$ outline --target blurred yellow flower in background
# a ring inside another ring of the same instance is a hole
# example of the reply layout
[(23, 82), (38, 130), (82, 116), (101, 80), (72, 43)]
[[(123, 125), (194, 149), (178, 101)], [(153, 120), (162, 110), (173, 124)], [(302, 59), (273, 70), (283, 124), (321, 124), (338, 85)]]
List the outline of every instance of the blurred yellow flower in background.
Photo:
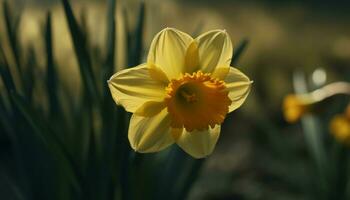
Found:
[(178, 144), (184, 151), (196, 158), (202, 158), (212, 153), (219, 137), (221, 124), (224, 120), (227, 113), (231, 112), (241, 106), (249, 93), (251, 82), (248, 77), (237, 69), (230, 66), (233, 50), (231, 41), (225, 30), (215, 30), (207, 32), (194, 39), (187, 34), (173, 28), (166, 28), (157, 34), (153, 40), (147, 58), (147, 62), (136, 67), (120, 71), (112, 76), (108, 82), (113, 98), (117, 104), (121, 105), (129, 112), (133, 113), (130, 121), (128, 137), (132, 148), (136, 151), (145, 153), (159, 151), (174, 143)]
[(337, 115), (331, 120), (330, 127), (330, 131), (331, 133), (335, 138), (338, 142), (350, 145), (350, 106), (348, 106), (344, 114)]
[(315, 102), (312, 98), (307, 96), (308, 95), (301, 95), (289, 94), (284, 98), (282, 108), (285, 120), (290, 123), (293, 123), (299, 120), (305, 113), (309, 112), (311, 104)]
[[(304, 114), (314, 112), (312, 113), (320, 112), (328, 104), (328, 100), (332, 97), (338, 95), (350, 95), (350, 84), (345, 82), (335, 82), (324, 86), (311, 92), (303, 94), (291, 94), (287, 95), (283, 100), (282, 107), (283, 114), (286, 121), (290, 123), (293, 123), (299, 120)], [(350, 109), (348, 108), (346, 116), (350, 116)]]

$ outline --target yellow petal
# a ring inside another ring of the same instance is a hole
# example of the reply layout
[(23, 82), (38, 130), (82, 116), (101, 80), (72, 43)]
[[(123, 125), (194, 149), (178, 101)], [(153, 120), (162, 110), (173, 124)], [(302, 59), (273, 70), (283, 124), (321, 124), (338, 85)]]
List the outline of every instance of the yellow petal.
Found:
[(176, 29), (172, 28), (166, 28), (157, 34), (153, 40), (150, 48), (147, 60), (148, 63), (153, 63), (159, 67), (167, 76), (170, 79), (176, 78), (180, 76), (185, 70), (185, 56), (187, 48), (193, 40), (191, 36)]
[(224, 80), (227, 75), (228, 74), (230, 70), (230, 66), (226, 66), (224, 67), (217, 67), (212, 74), (211, 77), (216, 78), (220, 80)]
[(129, 128), (128, 138), (132, 148), (138, 152), (146, 153), (153, 152), (157, 152), (162, 150), (175, 142), (171, 134), (170, 122), (170, 118), (166, 109), (164, 109), (159, 113), (152, 117), (142, 117), (134, 114), (131, 118)]
[(207, 156), (211, 154), (213, 151), (219, 137), (220, 133), (220, 126), (216, 125), (213, 129), (209, 128), (208, 130), (188, 132), (187, 132), (184, 128), (182, 133), (178, 138), (176, 142), (182, 149), (193, 157), (196, 158), (202, 158)]
[(308, 106), (307, 102), (303, 100), (307, 98), (302, 98), (301, 95), (290, 94), (286, 96), (283, 101), (283, 106), (282, 108), (285, 120), (290, 123), (294, 123), (298, 121), (304, 114), (308, 112), (309, 104)]
[(134, 114), (145, 117), (151, 117), (157, 114), (166, 107), (166, 103), (165, 105), (164, 101), (160, 102), (153, 101), (149, 101), (147, 102), (146, 102), (135, 111)]
[(232, 103), (229, 107), (229, 112), (231, 112), (241, 106), (245, 100), (249, 93), (251, 86), (252, 81), (249, 80), (249, 78), (237, 69), (230, 66), (230, 70), (224, 80), (226, 82), (226, 86), (229, 93), (228, 95), (232, 102)]
[(201, 35), (195, 39), (198, 43), (199, 53), (199, 57), (200, 61), (199, 62), (200, 68), (203, 72), (208, 73), (212, 73), (217, 66), (229, 66), (232, 58), (233, 50), (232, 44), (229, 36), (226, 31), (220, 30), (215, 30), (207, 32)]
[(186, 69), (184, 72), (190, 73), (194, 72), (198, 69), (199, 63), (199, 56), (198, 45), (196, 41), (195, 40), (191, 42), (191, 43), (187, 49), (185, 57), (185, 65)]
[(172, 128), (171, 131), (172, 137), (173, 135), (174, 140), (177, 140), (181, 135), (183, 131), (183, 128)]
[(155, 64), (151, 63), (147, 63), (147, 64), (149, 68), (149, 73), (152, 79), (153, 79), (162, 83), (166, 85), (168, 85), (169, 81), (169, 80), (165, 73), (158, 67)]
[(343, 115), (337, 115), (331, 120), (330, 127), (330, 131), (335, 137), (339, 142), (350, 144), (350, 121)]
[(123, 106), (128, 112), (134, 112), (141, 106), (145, 103), (149, 101), (161, 102), (164, 98), (165, 94), (165, 90), (164, 86), (157, 81), (152, 79), (149, 74), (148, 68), (146, 64), (141, 64), (139, 66), (121, 71), (113, 75), (108, 82), (109, 87), (113, 98), (116, 103)]

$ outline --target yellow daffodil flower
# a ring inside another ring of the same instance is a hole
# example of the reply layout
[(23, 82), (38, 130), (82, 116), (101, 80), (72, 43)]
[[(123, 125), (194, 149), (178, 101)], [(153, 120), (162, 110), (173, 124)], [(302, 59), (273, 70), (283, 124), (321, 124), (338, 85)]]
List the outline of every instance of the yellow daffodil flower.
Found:
[(215, 30), (205, 33), (194, 39), (187, 34), (173, 28), (166, 28), (157, 34), (151, 44), (146, 63), (129, 69), (123, 70), (113, 75), (108, 82), (112, 96), (116, 103), (123, 106), (129, 112), (133, 113), (130, 121), (128, 138), (132, 148), (136, 151), (144, 153), (160, 151), (174, 143), (178, 144), (184, 151), (196, 158), (201, 158), (211, 154), (217, 142), (220, 132), (220, 126), (223, 122), (227, 113), (231, 112), (241, 106), (249, 93), (251, 82), (248, 77), (237, 69), (230, 66), (233, 50), (231, 41), (227, 33), (221, 30)]
[(289, 94), (284, 98), (282, 108), (285, 120), (290, 123), (293, 123), (297, 121), (306, 113), (310, 111), (310, 107), (315, 101), (310, 97), (312, 96), (304, 95), (299, 95)]
[(334, 136), (336, 140), (347, 145), (350, 145), (350, 106), (348, 106), (345, 113), (343, 114), (337, 115), (331, 120), (330, 127), (330, 133)]
[(335, 82), (324, 86), (323, 87), (306, 94), (289, 94), (284, 98), (282, 108), (285, 120), (288, 122), (293, 123), (300, 119), (304, 114), (314, 112), (320, 111), (331, 97), (337, 95), (343, 94), (350, 95), (350, 84), (345, 82)]

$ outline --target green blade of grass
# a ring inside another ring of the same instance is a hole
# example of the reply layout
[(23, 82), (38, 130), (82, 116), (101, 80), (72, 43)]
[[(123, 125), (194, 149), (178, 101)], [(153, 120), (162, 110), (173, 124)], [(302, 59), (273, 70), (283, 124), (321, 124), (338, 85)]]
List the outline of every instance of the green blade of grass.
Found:
[(29, 104), (32, 100), (33, 95), (33, 91), (36, 79), (34, 77), (35, 70), (37, 69), (38, 64), (37, 62), (35, 53), (34, 48), (31, 44), (28, 48), (28, 54), (26, 58), (25, 67), (23, 71), (24, 71), (25, 76), (23, 76), (23, 81), (24, 85), (23, 86), (25, 97), (29, 102)]
[(1, 76), (8, 94), (8, 97), (10, 97), (11, 93), (11, 91), (17, 91), (16, 88), (12, 75), (10, 71), (10, 70), (7, 59), (6, 58), (3, 50), (0, 44), (0, 76)]
[(91, 58), (89, 54), (87, 41), (87, 37), (86, 33), (83, 33), (81, 27), (79, 27), (78, 23), (73, 13), (72, 8), (68, 0), (62, 0), (64, 10), (71, 36), (75, 53), (77, 58), (84, 87), (82, 103), (83, 106), (80, 113), (86, 113), (87, 117), (86, 119), (88, 123), (86, 123), (87, 128), (88, 132), (82, 132), (84, 133), (82, 141), (83, 141), (82, 152), (82, 162), (84, 167), (85, 162), (88, 155), (86, 154), (89, 150), (89, 141), (94, 138), (90, 137), (96, 133), (96, 130), (94, 118), (96, 117), (94, 110), (95, 103), (100, 103), (100, 98), (93, 71)]
[(20, 118), (16, 115), (12, 115), (8, 112), (6, 112), (5, 108), (2, 106), (0, 106), (0, 129), (1, 134), (5, 134), (9, 139), (11, 142), (11, 152), (13, 153), (15, 166), (14, 164), (14, 168), (16, 175), (17, 173), (16, 179), (19, 187), (24, 190), (28, 189), (29, 184), (28, 184), (30, 181), (28, 177), (28, 173), (25, 170), (25, 163), (22, 158), (23, 158), (23, 147), (20, 143), (19, 138), (21, 134), (18, 130), (18, 126), (13, 126), (13, 124), (17, 124), (16, 125), (20, 124)]
[(82, 35), (82, 41), (85, 41), (86, 45), (87, 48), (89, 45), (88, 43), (89, 33), (87, 17), (87, 12), (85, 7), (83, 7), (79, 15), (79, 17), (77, 21), (78, 23), (76, 24), (80, 23), (79, 26), (80, 31)]
[(87, 167), (85, 175), (85, 186), (84, 190), (85, 196), (83, 199), (89, 199), (93, 200), (98, 199), (113, 199), (114, 195), (115, 185), (113, 185), (113, 178), (111, 175), (111, 169), (108, 168), (108, 164), (103, 156), (101, 156), (101, 152), (99, 152), (99, 148), (96, 146), (98, 145), (97, 140), (90, 140), (88, 158), (87, 163)]
[(109, 97), (108, 89), (108, 85), (106, 85), (106, 81), (112, 74), (114, 70), (115, 61), (116, 31), (115, 11), (116, 1), (114, 0), (109, 0), (108, 3), (109, 3), (107, 17), (107, 28), (106, 45), (107, 49), (105, 65), (105, 71), (103, 79), (103, 85), (107, 87), (102, 88), (106, 89), (104, 95), (108, 95)]
[(7, 96), (5, 95), (10, 104), (7, 108), (3, 103), (3, 98), (1, 98), (0, 111), (0, 123), (3, 129), (0, 132), (8, 137), (11, 142), (11, 149), (13, 153), (16, 166), (16, 171), (18, 175), (18, 182), (22, 188), (27, 188), (28, 184), (28, 178), (26, 173), (24, 169), (24, 164), (22, 158), (22, 151), (21, 153), (22, 148), (19, 143), (18, 135), (17, 126), (13, 126), (13, 124), (19, 124), (21, 120), (18, 110), (13, 101), (11, 97), (11, 92), (16, 92), (16, 87), (5, 56), (0, 44), (0, 76), (5, 86)]
[(117, 125), (118, 135), (116, 147), (117, 147), (116, 152), (118, 152), (119, 158), (120, 156), (119, 163), (119, 174), (118, 174), (120, 182), (121, 190), (121, 198), (127, 200), (134, 199), (133, 197), (134, 195), (132, 191), (130, 174), (131, 164), (131, 158), (132, 154), (127, 135), (128, 133), (128, 124), (130, 119), (130, 115), (126, 113), (124, 109), (122, 107), (118, 107), (117, 110)]
[(125, 31), (126, 43), (127, 55), (126, 53), (127, 63), (128, 67), (134, 67), (130, 65), (131, 63), (132, 58), (132, 54), (131, 53), (133, 44), (132, 43), (132, 36), (129, 25), (129, 21), (126, 8), (125, 7), (122, 9), (123, 23), (124, 26), (123, 29)]
[(132, 52), (131, 51), (132, 59), (130, 65), (131, 66), (135, 66), (141, 63), (143, 52), (143, 36), (144, 30), (145, 12), (145, 5), (144, 1), (141, 1), (138, 18), (137, 25), (135, 31), (133, 35), (134, 37), (133, 41), (134, 41)]
[[(329, 186), (328, 184), (329, 168), (327, 165), (328, 161), (326, 159), (326, 151), (322, 140), (323, 134), (320, 123), (317, 118), (310, 114), (303, 116), (301, 120), (305, 139), (308, 149), (317, 169), (318, 173), (319, 182), (318, 189), (320, 193), (317, 195), (327, 195), (328, 190)], [(293, 80), (295, 93), (300, 94), (307, 93), (308, 91), (307, 85), (303, 73), (299, 72), (300, 73), (294, 73)]]
[(343, 200), (348, 199), (346, 196), (346, 191), (348, 186), (349, 178), (348, 168), (349, 162), (349, 156), (348, 158), (349, 149), (343, 144), (336, 142), (334, 145), (332, 154), (333, 162), (332, 168), (333, 182), (334, 184), (331, 185), (332, 189), (332, 193), (331, 194), (330, 199), (336, 199)]
[(109, 87), (108, 89), (107, 81), (112, 74), (113, 74), (115, 62), (115, 56), (116, 28), (116, 24), (114, 14), (115, 16), (115, 0), (108, 0), (109, 3), (107, 17), (107, 22), (106, 51), (106, 56), (104, 68), (102, 74), (103, 94), (104, 98), (110, 98)]
[(29, 107), (21, 97), (13, 92), (10, 97), (12, 98), (19, 111), (20, 111), (24, 118), (30, 125), (33, 128), (35, 136), (50, 150), (59, 158), (61, 163), (65, 166), (71, 175), (73, 179), (74, 186), (76, 186), (76, 189), (80, 190), (80, 186), (82, 182), (82, 175), (73, 159), (68, 151), (62, 142), (56, 135), (48, 126), (49, 122), (48, 122), (38, 115), (36, 114), (34, 110)]
[(102, 106), (101, 106), (103, 122), (102, 138), (102, 142), (104, 149), (105, 154), (107, 161), (110, 165), (110, 170), (114, 172), (115, 165), (118, 158), (115, 151), (116, 139), (119, 134), (116, 134), (117, 128), (116, 123), (116, 106), (111, 96), (107, 82), (107, 81), (112, 75), (114, 70), (115, 60), (116, 25), (115, 20), (115, 12), (116, 0), (108, 0), (107, 24), (107, 28), (106, 45), (107, 49), (105, 63), (104, 68), (102, 74), (102, 85), (103, 95)]
[(178, 191), (176, 194), (178, 195), (176, 199), (187, 199), (187, 197), (191, 189), (192, 187), (193, 189), (193, 185), (199, 176), (199, 174), (203, 165), (205, 161), (205, 159), (201, 159), (195, 160), (193, 159), (191, 162), (191, 167), (189, 172), (188, 175), (184, 181), (183, 184), (180, 184)]
[(63, 6), (71, 35), (75, 52), (77, 57), (83, 82), (88, 94), (89, 98), (93, 101), (99, 101), (98, 91), (93, 72), (91, 59), (87, 48), (87, 44), (84, 35), (81, 30), (75, 18), (70, 4), (68, 0), (62, 0)]
[(46, 63), (47, 67), (46, 76), (47, 89), (49, 108), (49, 112), (51, 117), (56, 116), (60, 108), (58, 96), (58, 87), (57, 85), (58, 81), (57, 74), (54, 62), (53, 54), (52, 33), (52, 25), (51, 14), (52, 13), (48, 12), (46, 17), (45, 30), (45, 39), (46, 59)]
[[(69, 105), (70, 111), (69, 115), (71, 115), (67, 121), (67, 125), (69, 125), (71, 130), (70, 129), (69, 149), (71, 149), (73, 155), (76, 160), (77, 164), (83, 169), (87, 168), (86, 167), (89, 148), (89, 144), (91, 139), (91, 134), (93, 131), (92, 120), (91, 122), (92, 117), (91, 116), (92, 112), (90, 106), (91, 105), (85, 92), (80, 99), (79, 103), (74, 103), (76, 102), (71, 101)], [(72, 94), (69, 94), (71, 99), (73, 97)]]
[(145, 10), (145, 4), (142, 0), (140, 7), (138, 16), (137, 20), (137, 24), (134, 32), (130, 32), (127, 14), (127, 12), (125, 8), (123, 11), (123, 16), (125, 27), (127, 41), (128, 53), (128, 67), (133, 67), (141, 63), (142, 56), (143, 52), (143, 34), (144, 30)]
[[(128, 52), (132, 55), (131, 58), (129, 67), (130, 66), (131, 67), (139, 65), (142, 61), (143, 51), (144, 50), (143, 43), (144, 24), (145, 18), (145, 5), (144, 1), (141, 1), (141, 4), (139, 9), (139, 13), (137, 21), (137, 25), (134, 34), (133, 32), (134, 40), (133, 38), (134, 43), (132, 43), (132, 48), (130, 52)], [(136, 164), (135, 167), (141, 166), (140, 165), (143, 159), (144, 154), (137, 154), (137, 156), (134, 156), (133, 164)]]
[(13, 135), (13, 131), (14, 132), (12, 127), (10, 121), (9, 123), (10, 117), (8, 110), (7, 110), (2, 98), (1, 99), (1, 95), (0, 98), (0, 127), (1, 125), (0, 131), (0, 135), (6, 135), (10, 140)]
[(8, 109), (12, 111), (14, 116), (17, 116), (18, 111), (17, 110), (13, 102), (11, 97), (10, 99), (11, 93), (12, 91), (16, 92), (17, 91), (15, 83), (9, 67), (9, 65), (2, 48), (0, 44), (0, 76), (2, 79), (6, 89), (7, 95), (7, 99), (10, 103), (10, 107), (12, 108)]
[[(3, 97), (0, 95), (0, 109), (1, 113), (0, 111), (0, 117), (4, 117), (7, 116), (8, 111), (7, 111), (4, 101)], [(1, 82), (1, 78), (0, 80)]]
[(19, 31), (18, 30), (20, 22), (21, 19), (19, 14), (17, 17), (16, 17), (12, 15), (11, 10), (9, 6), (8, 1), (3, 1), (3, 11), (5, 23), (6, 30), (10, 47), (11, 50), (14, 58), (14, 62), (17, 68), (18, 76), (19, 77), (18, 84), (22, 87), (24, 83), (24, 79), (25, 73), (24, 75), (20, 59), (21, 57), (21, 50), (20, 46), (18, 42), (19, 41), (18, 36)]
[(115, 22), (116, 4), (116, 0), (108, 0), (107, 3), (108, 10), (107, 11), (107, 30), (108, 28), (107, 37), (107, 41), (112, 41), (111, 37), (116, 37), (112, 33), (113, 26), (115, 26)]
[(10, 19), (14, 16), (11, 15), (11, 11), (9, 7), (9, 5), (7, 1), (3, 1), (3, 11), (6, 29), (9, 41), (13, 55), (14, 56), (16, 65), (18, 68), (19, 73), (22, 74), (22, 69), (20, 63), (20, 54), (17, 36), (17, 32), (16, 28), (18, 28), (18, 25), (20, 20), (19, 19), (15, 20), (18, 21), (14, 24), (12, 24), (12, 20)]
[(171, 150), (170, 149), (169, 154), (165, 160), (165, 165), (162, 170), (162, 174), (160, 174), (159, 182), (157, 187), (156, 198), (157, 199), (169, 199), (174, 200), (177, 195), (176, 186), (179, 184), (179, 179), (184, 176), (181, 175), (188, 173), (185, 169), (185, 164), (188, 158), (188, 155), (181, 150), (177, 145), (172, 145)]
[(249, 43), (249, 40), (248, 39), (244, 39), (240, 41), (234, 51), (233, 54), (230, 66), (234, 66), (237, 65), (239, 58), (240, 58), (247, 47)]

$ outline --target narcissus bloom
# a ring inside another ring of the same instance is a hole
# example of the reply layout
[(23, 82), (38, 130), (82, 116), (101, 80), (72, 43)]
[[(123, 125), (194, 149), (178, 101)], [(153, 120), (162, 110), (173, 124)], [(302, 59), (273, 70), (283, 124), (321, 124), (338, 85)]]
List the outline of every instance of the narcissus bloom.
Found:
[(331, 133), (335, 138), (338, 142), (348, 145), (350, 145), (350, 106), (348, 106), (345, 113), (343, 114), (337, 115), (331, 120), (330, 127), (330, 131)]
[(338, 142), (350, 145), (350, 119), (349, 119), (343, 115), (337, 115), (331, 120), (330, 127), (330, 131), (331, 133), (335, 138)]
[(285, 97), (283, 101), (282, 110), (286, 121), (292, 123), (298, 121), (303, 115), (307, 114), (316, 113), (322, 111), (327, 105), (327, 103), (330, 99), (330, 97), (341, 94), (350, 95), (350, 84), (345, 82), (336, 82), (323, 86), (323, 87), (308, 93), (302, 94), (290, 94)]
[(132, 147), (135, 151), (146, 153), (159, 151), (174, 143), (178, 144), (184, 151), (196, 158), (202, 158), (212, 153), (220, 133), (220, 126), (223, 122), (227, 113), (231, 112), (241, 106), (249, 93), (251, 82), (248, 77), (237, 69), (230, 66), (233, 50), (231, 41), (227, 33), (221, 30), (215, 30), (205, 33), (194, 39), (187, 34), (172, 28), (166, 28), (157, 34), (153, 40), (150, 48), (146, 63), (129, 69), (123, 70), (113, 75), (108, 82), (111, 93), (116, 103), (123, 106), (127, 111), (133, 113), (130, 121), (128, 138)]
[(299, 95), (289, 94), (284, 98), (282, 108), (285, 120), (290, 123), (293, 123), (299, 120), (305, 113), (309, 112), (312, 104), (316, 102), (311, 96), (312, 95)]

